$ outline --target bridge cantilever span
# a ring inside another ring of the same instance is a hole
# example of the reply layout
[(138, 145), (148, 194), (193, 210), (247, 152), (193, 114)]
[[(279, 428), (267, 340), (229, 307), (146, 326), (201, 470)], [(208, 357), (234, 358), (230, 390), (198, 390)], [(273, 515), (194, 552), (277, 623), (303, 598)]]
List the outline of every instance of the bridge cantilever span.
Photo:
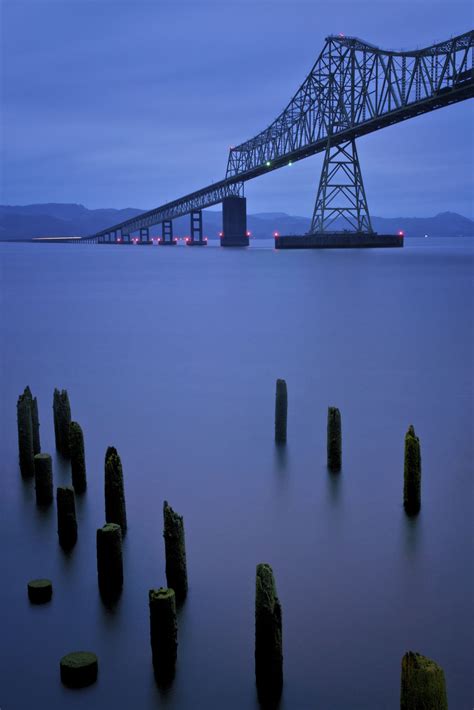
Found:
[[(327, 37), (323, 49), (311, 71), (283, 112), (268, 127), (253, 138), (230, 149), (226, 174), (223, 180), (88, 237), (98, 240), (119, 230), (126, 234), (223, 202), (228, 214), (227, 223), (240, 233), (247, 223), (241, 218), (242, 206), (234, 198), (242, 198), (244, 182), (325, 150), (325, 160), (310, 232), (324, 233), (339, 219), (345, 220), (350, 230), (359, 233), (371, 233), (372, 229), (355, 146), (356, 138), (405, 120), (474, 96), (474, 30), (464, 34), (425, 48), (409, 51), (383, 50), (359, 38), (340, 35)], [(342, 172), (349, 177), (345, 183), (336, 182), (336, 175)]]

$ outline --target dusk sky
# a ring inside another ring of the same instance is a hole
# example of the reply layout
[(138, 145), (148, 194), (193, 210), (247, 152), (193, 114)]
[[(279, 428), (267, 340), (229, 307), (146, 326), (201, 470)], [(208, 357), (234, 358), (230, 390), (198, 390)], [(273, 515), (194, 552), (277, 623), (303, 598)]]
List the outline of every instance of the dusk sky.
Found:
[[(77, 202), (89, 207), (155, 207), (224, 177), (229, 146), (237, 144), (263, 130), (284, 108), (310, 70), (322, 48), (327, 35), (340, 32), (360, 37), (383, 48), (413, 50), (470, 30), (473, 25), (472, 0), (408, 0), (394, 2), (306, 0), (182, 0), (143, 2), (139, 0), (1, 0), (2, 24), (2, 93), (3, 117), (1, 203), (9, 205), (48, 202)], [(385, 216), (427, 216), (449, 210), (474, 218), (473, 135), (474, 112), (471, 100), (428, 114), (359, 139), (358, 148), (371, 214)], [(279, 211), (309, 216), (312, 212), (322, 160), (321, 154), (247, 183), (248, 213)]]

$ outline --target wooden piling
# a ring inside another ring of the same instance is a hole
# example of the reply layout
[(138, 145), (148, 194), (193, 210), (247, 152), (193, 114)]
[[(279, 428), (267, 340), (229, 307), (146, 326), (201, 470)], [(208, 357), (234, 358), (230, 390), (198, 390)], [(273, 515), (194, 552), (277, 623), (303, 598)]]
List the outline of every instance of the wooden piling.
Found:
[(85, 456), (84, 447), (84, 439), (82, 429), (77, 422), (71, 421), (69, 429), (69, 447), (71, 464), (72, 482), (74, 489), (76, 493), (83, 493), (86, 489), (87, 485)]
[(53, 500), (53, 482), (52, 459), (50, 455), (46, 453), (39, 453), (34, 456), (35, 478), (35, 484), (36, 502), (40, 505), (49, 505)]
[(57, 487), (57, 502), (58, 532), (59, 540), (61, 547), (66, 550), (70, 549), (76, 544), (77, 538), (77, 527), (74, 492), (72, 488), (68, 487)]
[(124, 537), (127, 527), (126, 506), (125, 501), (123, 473), (120, 456), (114, 447), (108, 447), (105, 458), (105, 518), (107, 523), (115, 523), (121, 526), (122, 533)]
[(448, 710), (448, 704), (444, 672), (442, 668), (432, 660), (418, 653), (412, 652), (407, 652), (402, 659), (400, 710)]
[(333, 472), (339, 472), (341, 468), (342, 450), (341, 414), (338, 408), (334, 407), (328, 407), (327, 428), (327, 465), (329, 470)]
[(69, 429), (71, 421), (71, 411), (68, 394), (67, 390), (61, 390), (55, 389), (53, 397), (53, 405), (54, 425), (56, 448), (64, 457), (69, 458)]
[(177, 621), (175, 595), (174, 589), (162, 588), (149, 590), (150, 632), (153, 666), (158, 677), (165, 679), (173, 675), (177, 656)]
[(109, 523), (97, 530), (96, 540), (97, 558), (98, 582), (100, 591), (103, 597), (109, 599), (118, 596), (122, 590), (123, 582), (122, 538), (121, 527), (114, 523)]
[(277, 379), (276, 384), (275, 418), (275, 441), (278, 443), (285, 443), (287, 439), (287, 417), (288, 401), (286, 380), (281, 379)]
[(168, 587), (174, 590), (178, 602), (184, 600), (187, 594), (188, 587), (185, 542), (184, 525), (182, 516), (178, 515), (169, 505), (167, 501), (164, 501), (163, 513), (164, 517), (164, 532), (166, 567), (166, 575)]
[(404, 467), (404, 489), (403, 494), (404, 508), (408, 515), (415, 515), (419, 512), (421, 505), (421, 456), (419, 439), (416, 435), (413, 425), (410, 425), (405, 436)]
[(29, 387), (19, 397), (17, 403), (17, 420), (20, 469), (23, 476), (33, 476), (35, 471), (34, 466), (34, 447), (31, 400), (31, 396), (28, 392)]
[(270, 565), (262, 563), (257, 565), (256, 576), (255, 621), (255, 671), (258, 697), (260, 702), (266, 706), (276, 704), (281, 696), (283, 681), (282, 628), (282, 612), (280, 603), (277, 595), (275, 582), (272, 569)]

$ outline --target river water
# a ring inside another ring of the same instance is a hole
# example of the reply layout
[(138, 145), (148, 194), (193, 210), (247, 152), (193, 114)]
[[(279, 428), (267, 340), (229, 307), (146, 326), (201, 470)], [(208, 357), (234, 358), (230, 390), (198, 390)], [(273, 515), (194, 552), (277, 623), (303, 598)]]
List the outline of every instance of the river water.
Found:
[[(0, 504), (2, 645), (0, 704), (2, 710), (59, 709), (257, 710), (253, 656), (255, 567), (260, 561), (272, 564), (283, 611), (284, 683), (281, 710), (396, 710), (399, 706), (400, 662), (405, 650), (416, 650), (434, 659), (445, 668), (450, 710), (472, 708), (473, 606), (473, 240), (407, 240), (404, 250), (275, 252), (268, 241), (250, 249), (133, 247), (1, 244), (1, 477)], [(66, 555), (58, 545), (55, 506), (44, 512), (36, 507), (33, 481), (21, 479), (18, 467), (15, 399), (28, 383), (39, 401), (42, 450), (53, 454), (55, 486), (70, 483), (69, 465), (54, 452), (52, 397), (54, 387), (68, 389), (74, 418), (84, 429), (89, 483), (87, 493), (76, 500), (80, 538), (73, 552)], [(164, 498), (184, 516), (190, 592), (179, 614), (178, 669), (171, 689), (158, 688), (153, 675), (149, 639), (148, 588), (165, 585), (162, 508)], [(124, 590), (116, 608), (105, 608), (97, 589), (95, 530), (104, 524), (103, 459), (108, 445), (116, 446), (123, 461), (129, 529), (124, 546)], [(413, 422), (422, 446), (422, 509), (417, 519), (406, 518), (402, 505), (404, 433)], [(92, 650), (99, 655), (99, 679), (95, 685), (76, 692), (61, 686), (58, 661), (66, 652)], [(327, 405), (340, 407), (343, 427), (343, 470), (330, 476), (324, 463)], [(288, 444), (280, 450), (273, 443), (274, 388), (277, 376), (287, 379), (289, 398)], [(37, 608), (28, 604), (26, 582), (35, 577), (51, 577), (55, 588), (52, 603)]]

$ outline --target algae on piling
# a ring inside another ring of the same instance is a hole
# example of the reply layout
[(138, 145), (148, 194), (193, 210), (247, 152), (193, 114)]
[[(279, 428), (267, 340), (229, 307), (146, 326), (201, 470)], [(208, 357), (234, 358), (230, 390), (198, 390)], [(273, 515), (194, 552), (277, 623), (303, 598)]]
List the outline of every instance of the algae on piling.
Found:
[(72, 481), (74, 489), (76, 493), (82, 493), (86, 490), (87, 484), (83, 432), (81, 427), (76, 421), (71, 421), (69, 429), (69, 446), (71, 465)]
[(120, 457), (117, 451), (114, 447), (108, 447), (106, 452), (105, 461), (105, 518), (107, 523), (115, 523), (121, 526), (122, 533), (124, 537), (127, 527), (126, 507), (124, 489), (123, 471)]
[(270, 565), (263, 563), (257, 565), (256, 574), (255, 621), (255, 670), (258, 698), (262, 704), (272, 704), (277, 703), (281, 695), (283, 682), (282, 623), (282, 611), (276, 590), (276, 586), (272, 569)]
[(419, 439), (416, 435), (413, 425), (410, 425), (405, 436), (404, 467), (404, 485), (403, 498), (405, 511), (410, 515), (414, 515), (419, 512), (421, 505), (421, 456)]
[(400, 710), (448, 710), (448, 705), (444, 672), (442, 668), (432, 660), (418, 653), (412, 652), (407, 652), (402, 659)]
[(169, 505), (167, 501), (164, 501), (163, 511), (164, 519), (164, 533), (166, 565), (166, 575), (168, 587), (174, 590), (178, 602), (182, 601), (186, 597), (188, 588), (185, 543), (184, 525), (182, 516), (178, 515)]

